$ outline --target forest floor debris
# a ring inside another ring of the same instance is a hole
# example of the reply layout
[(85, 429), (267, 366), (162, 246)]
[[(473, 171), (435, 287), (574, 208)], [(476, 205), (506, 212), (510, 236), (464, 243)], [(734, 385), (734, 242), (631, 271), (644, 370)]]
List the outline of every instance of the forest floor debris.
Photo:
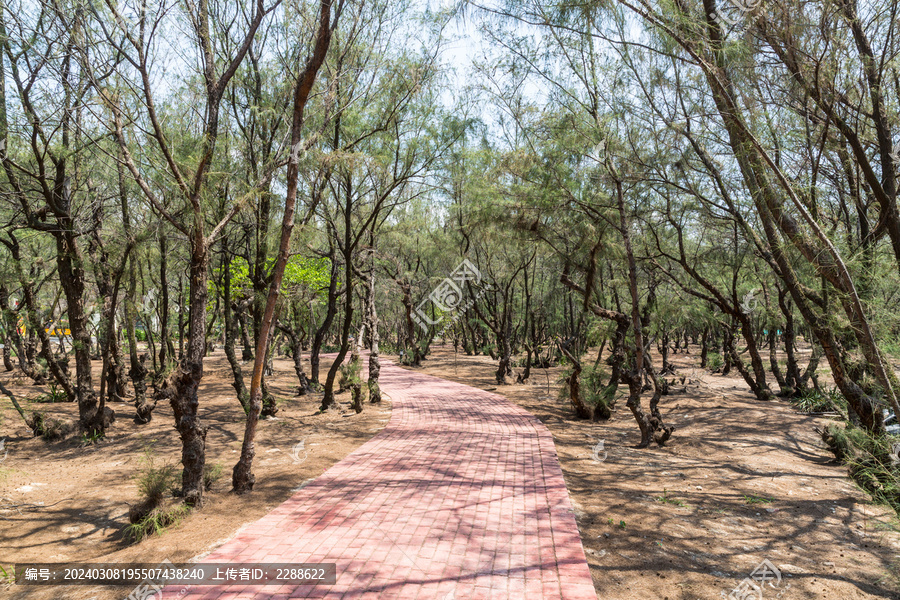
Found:
[(666, 447), (634, 448), (641, 439), (635, 422), (621, 397), (611, 420), (597, 423), (573, 420), (568, 399), (558, 399), (560, 367), (550, 368), (550, 389), (544, 369), (532, 369), (531, 384), (495, 385), (496, 362), (489, 357), (455, 354), (452, 347), (435, 347), (423, 365), (424, 372), (484, 389), (491, 388), (538, 416), (553, 434), (599, 599), (625, 600), (703, 600), (722, 598), (753, 598), (745, 580), (757, 582), (763, 560), (775, 565), (781, 578), (778, 586), (771, 572), (762, 587), (763, 600), (831, 599), (835, 600), (900, 599), (900, 524), (892, 510), (876, 505), (847, 477), (847, 467), (837, 463), (813, 428), (829, 422), (826, 418), (798, 413), (784, 398), (764, 403), (755, 399), (739, 376), (713, 375), (696, 367), (700, 350), (670, 355), (679, 375), (687, 375), (686, 391), (662, 397), (660, 407), (667, 421), (678, 427)]
[[(141, 501), (136, 478), (149, 451), (157, 465), (172, 464), (180, 471), (180, 443), (169, 404), (159, 403), (148, 425), (133, 424), (134, 405), (113, 402), (118, 418), (105, 439), (83, 448), (75, 434), (62, 441), (49, 442), (33, 437), (6, 397), (0, 397), (0, 438), (6, 437), (7, 456), (0, 466), (0, 566), (8, 571), (15, 563), (160, 563), (167, 559), (176, 564), (186, 562), (231, 538), (240, 527), (258, 519), (289, 498), (297, 487), (319, 475), (382, 430), (390, 415), (391, 404), (388, 398), (379, 406), (368, 404), (359, 416), (349, 410), (350, 393), (338, 394), (339, 409), (317, 414), (321, 394), (295, 397), (296, 380), (291, 359), (274, 361), (276, 376), (269, 379), (270, 390), (280, 401), (276, 418), (261, 421), (254, 468), (258, 480), (253, 492), (242, 497), (231, 493), (231, 470), (239, 455), (245, 419), (230, 382), (232, 373), (221, 349), (208, 358), (200, 394), (200, 416), (209, 429), (207, 437), (207, 465), (221, 464), (224, 472), (212, 486), (204, 507), (158, 535), (151, 535), (133, 546), (123, 539), (123, 530), (129, 523), (129, 508)], [(63, 591), (58, 587), (0, 585), (0, 597), (18, 600), (122, 600), (130, 591), (120, 587), (69, 586)], [(38, 396), (46, 390), (0, 372), (0, 377), (19, 398)], [(28, 403), (54, 417), (77, 419), (77, 408), (73, 403)], [(323, 361), (323, 376), (330, 363)]]
[[(568, 401), (557, 398), (559, 367), (533, 370), (531, 383), (497, 386), (494, 377), (497, 364), (488, 357), (457, 354), (449, 347), (434, 347), (422, 371), (500, 393), (537, 415), (553, 433), (599, 598), (621, 600), (726, 598), (752, 577), (766, 576), (763, 599), (900, 599), (900, 527), (892, 511), (872, 504), (847, 476), (846, 467), (836, 463), (813, 428), (829, 422), (826, 418), (799, 413), (785, 400), (758, 402), (738, 378), (713, 375), (694, 367), (697, 352), (670, 357), (686, 380), (686, 391), (664, 397), (660, 408), (678, 430), (665, 448), (635, 449), (640, 434), (622, 399), (609, 422), (573, 421)], [(295, 386), (292, 365), (279, 359), (270, 386), (277, 397), (285, 399), (277, 419), (262, 422), (255, 468), (259, 481), (253, 493), (242, 497), (229, 494), (230, 468), (238, 456), (244, 415), (233, 394), (223, 354), (211, 356), (202, 388), (201, 416), (209, 427), (208, 462), (223, 464), (226, 474), (214, 485), (205, 507), (161, 535), (152, 535), (136, 546), (123, 543), (121, 531), (128, 521), (129, 504), (140, 500), (134, 477), (148, 445), (158, 461), (178, 462), (180, 448), (168, 405), (159, 405), (149, 426), (131, 423), (132, 405), (114, 404), (121, 416), (106, 439), (82, 448), (75, 437), (56, 443), (33, 438), (11, 406), (2, 403), (0, 433), (10, 454), (0, 465), (0, 495), (4, 505), (28, 505), (26, 510), (0, 507), (0, 568), (20, 562), (186, 562), (230, 538), (242, 525), (256, 520), (383, 428), (390, 414), (390, 401), (377, 408), (367, 403), (359, 416), (349, 410), (349, 393), (340, 394), (341, 410), (317, 414), (319, 395), (292, 398)], [(0, 595), (18, 600), (49, 600), (61, 597), (55, 588), (7, 586)], [(80, 586), (65, 592), (73, 600), (122, 600), (122, 589)], [(41, 404), (40, 408), (58, 417), (73, 417), (76, 406), (64, 403)], [(44, 390), (19, 383), (15, 393), (35, 395)], [(765, 560), (778, 570), (779, 581), (767, 570)]]

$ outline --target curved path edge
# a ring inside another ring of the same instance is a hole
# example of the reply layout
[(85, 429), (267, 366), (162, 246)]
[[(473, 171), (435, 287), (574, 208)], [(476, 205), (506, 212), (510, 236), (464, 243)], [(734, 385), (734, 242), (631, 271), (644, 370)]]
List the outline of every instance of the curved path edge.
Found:
[(163, 589), (164, 600), (285, 600), (295, 598), (483, 600), (496, 599), (597, 600), (551, 433), (535, 416), (498, 395), (395, 366), (384, 360), (379, 383), (392, 402), (392, 419), (382, 431), (266, 515), (203, 558), (202, 563), (337, 563), (337, 584), (328, 586), (266, 585), (175, 586)]

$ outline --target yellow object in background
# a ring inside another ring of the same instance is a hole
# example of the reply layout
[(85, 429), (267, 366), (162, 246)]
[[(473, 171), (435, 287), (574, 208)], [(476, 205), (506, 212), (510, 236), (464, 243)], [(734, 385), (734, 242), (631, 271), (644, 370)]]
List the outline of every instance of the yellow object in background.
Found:
[(61, 336), (65, 335), (66, 336), (71, 336), (71, 332), (70, 329), (57, 329), (53, 330), (49, 329), (45, 329), (45, 332), (50, 335)]

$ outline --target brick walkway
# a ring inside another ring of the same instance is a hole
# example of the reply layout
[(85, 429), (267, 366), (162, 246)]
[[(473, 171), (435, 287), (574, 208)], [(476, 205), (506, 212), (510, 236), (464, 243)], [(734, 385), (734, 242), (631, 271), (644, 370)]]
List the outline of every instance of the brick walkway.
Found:
[(202, 562), (263, 563), (337, 562), (337, 585), (312, 587), (274, 586), (196, 587), (185, 592), (170, 586), (162, 598), (196, 600), (319, 598), (412, 599), (458, 600), (499, 598), (597, 600), (551, 434), (535, 417), (497, 395), (383, 363), (381, 385), (393, 402), (392, 419), (384, 430), (297, 493), (293, 497), (209, 555)]

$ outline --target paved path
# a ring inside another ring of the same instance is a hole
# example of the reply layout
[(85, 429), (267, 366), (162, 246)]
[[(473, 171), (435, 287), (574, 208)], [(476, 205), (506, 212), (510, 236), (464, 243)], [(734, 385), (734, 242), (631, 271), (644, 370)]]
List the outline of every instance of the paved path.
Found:
[(166, 588), (163, 599), (213, 600), (315, 598), (464, 600), (475, 599), (552, 599), (597, 600), (551, 434), (537, 418), (495, 394), (385, 364), (381, 372), (382, 388), (393, 400), (392, 419), (384, 430), (298, 492), (293, 497), (209, 555), (201, 562), (248, 563), (337, 562), (337, 584), (332, 586), (262, 586), (196, 587), (185, 595), (174, 588)]

